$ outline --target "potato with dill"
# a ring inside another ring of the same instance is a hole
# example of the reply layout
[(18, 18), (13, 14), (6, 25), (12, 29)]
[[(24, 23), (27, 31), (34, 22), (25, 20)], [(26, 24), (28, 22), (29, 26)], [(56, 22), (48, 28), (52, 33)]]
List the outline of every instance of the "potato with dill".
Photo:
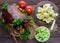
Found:
[(38, 7), (38, 12), (37, 10), (38, 13), (36, 15), (38, 19), (43, 21), (47, 23), (49, 23), (53, 20), (55, 20), (53, 19), (57, 16), (55, 10), (54, 12), (53, 6), (50, 5), (52, 4), (45, 4), (41, 7)]

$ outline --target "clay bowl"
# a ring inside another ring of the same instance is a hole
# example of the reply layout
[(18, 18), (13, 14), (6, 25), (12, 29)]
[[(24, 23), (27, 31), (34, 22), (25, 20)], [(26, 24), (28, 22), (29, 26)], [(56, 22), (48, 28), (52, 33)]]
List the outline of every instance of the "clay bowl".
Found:
[(50, 27), (53, 21), (49, 23), (48, 23), (41, 21), (39, 19), (38, 20), (36, 16), (37, 12), (39, 6), (43, 6), (45, 4), (51, 4), (51, 7), (52, 5), (54, 10), (57, 14), (58, 13), (58, 9), (56, 5), (53, 3), (49, 1), (41, 1), (41, 2), (37, 4), (34, 10), (33, 14), (33, 18), (36, 24), (38, 24), (40, 26), (45, 26)]

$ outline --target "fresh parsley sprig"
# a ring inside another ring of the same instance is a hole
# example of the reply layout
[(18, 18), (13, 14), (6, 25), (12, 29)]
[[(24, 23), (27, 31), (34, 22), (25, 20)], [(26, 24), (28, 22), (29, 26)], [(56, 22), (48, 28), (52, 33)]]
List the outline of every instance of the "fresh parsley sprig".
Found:
[(28, 19), (31, 19), (30, 14), (29, 16), (25, 9), (23, 9), (21, 10), (23, 14), (25, 14)]
[(30, 33), (30, 30), (27, 26), (27, 29), (26, 27), (24, 31), (26, 32), (22, 33), (19, 33), (20, 35), (23, 39), (27, 39)]
[(8, 3), (3, 3), (2, 5), (2, 9), (6, 9), (8, 5)]
[(10, 23), (10, 26), (14, 26), (18, 25), (22, 23), (24, 19), (22, 18), (17, 18), (19, 19), (15, 19), (12, 23), (11, 25)]
[(6, 25), (2, 20), (1, 18), (0, 20), (0, 25), (4, 28), (2, 29), (6, 30)]

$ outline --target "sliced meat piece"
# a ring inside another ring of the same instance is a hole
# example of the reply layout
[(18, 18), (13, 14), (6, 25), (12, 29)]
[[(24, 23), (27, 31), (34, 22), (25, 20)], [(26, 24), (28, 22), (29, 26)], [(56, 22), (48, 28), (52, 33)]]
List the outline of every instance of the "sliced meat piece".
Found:
[(12, 15), (13, 19), (20, 18), (24, 18), (25, 20), (25, 21), (29, 19), (24, 15), (26, 14), (22, 14), (18, 8), (17, 9), (16, 5), (9, 5), (7, 9), (10, 14)]

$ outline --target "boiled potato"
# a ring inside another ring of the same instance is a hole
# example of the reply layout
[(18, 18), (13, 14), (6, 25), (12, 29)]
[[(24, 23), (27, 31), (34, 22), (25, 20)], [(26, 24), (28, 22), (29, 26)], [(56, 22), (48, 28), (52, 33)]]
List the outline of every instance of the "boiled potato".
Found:
[(54, 19), (58, 14), (54, 12), (53, 8), (54, 7), (50, 5), (52, 4), (44, 4), (43, 7), (38, 7), (38, 12), (36, 16), (37, 16), (37, 18), (41, 20), (47, 22), (45, 23), (50, 23), (53, 19), (54, 21)]

